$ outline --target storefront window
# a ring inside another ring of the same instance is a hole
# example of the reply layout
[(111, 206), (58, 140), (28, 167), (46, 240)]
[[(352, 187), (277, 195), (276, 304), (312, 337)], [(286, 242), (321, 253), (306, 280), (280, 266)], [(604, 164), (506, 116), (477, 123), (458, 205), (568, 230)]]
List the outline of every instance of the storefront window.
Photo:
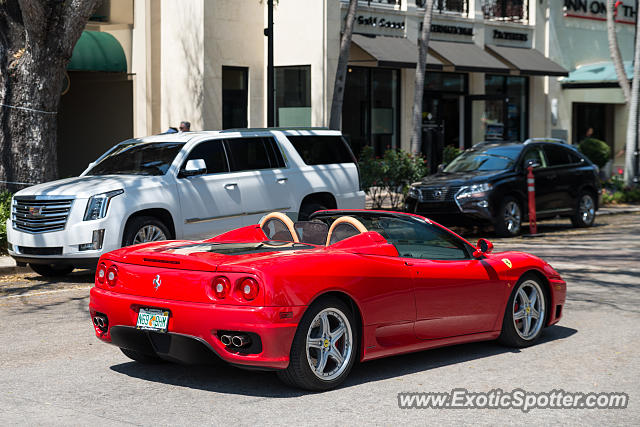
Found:
[(528, 136), (528, 77), (520, 76), (486, 75), (485, 80), (485, 94), (502, 97), (504, 105), (499, 107), (503, 110), (504, 126), (503, 138), (510, 141), (523, 141)]
[(248, 117), (248, 69), (243, 67), (232, 67), (222, 66), (222, 125), (223, 129), (234, 128), (243, 128), (247, 127)]
[(354, 153), (358, 156), (364, 146), (369, 145), (373, 146), (376, 155), (382, 155), (387, 148), (399, 148), (399, 72), (395, 69), (349, 67), (347, 75), (342, 112), (342, 128), (345, 136), (349, 142)]
[(277, 113), (276, 120), (277, 126), (283, 127), (304, 126), (311, 126), (311, 66), (291, 66), (289, 67), (275, 67), (275, 73), (276, 109)]

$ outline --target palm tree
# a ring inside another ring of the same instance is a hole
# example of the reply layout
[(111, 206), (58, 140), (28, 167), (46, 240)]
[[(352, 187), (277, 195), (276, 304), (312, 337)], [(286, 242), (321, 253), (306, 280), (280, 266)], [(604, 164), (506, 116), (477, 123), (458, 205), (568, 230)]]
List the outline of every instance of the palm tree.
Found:
[[(634, 176), (634, 160), (636, 149), (636, 143), (638, 139), (638, 128), (640, 92), (640, 37), (636, 37), (634, 49), (634, 60), (633, 77), (631, 87), (629, 87), (629, 82), (624, 69), (616, 33), (615, 31), (614, 10), (619, 3), (614, 0), (607, 0), (607, 25), (610, 54), (615, 67), (619, 83), (623, 91), (625, 97), (628, 113), (625, 155), (624, 180), (626, 185), (632, 185)], [(636, 19), (636, 33), (640, 32), (640, 19)]]
[(358, 0), (350, 0), (345, 22), (345, 26), (343, 34), (341, 38), (340, 52), (338, 62), (332, 101), (329, 127), (336, 130), (340, 130), (343, 101), (347, 70), (351, 41), (356, 14), (357, 4)]
[(421, 132), (422, 118), (423, 96), (424, 85), (427, 56), (432, 16), (433, 0), (426, 0), (424, 6), (425, 9), (419, 41), (418, 58), (416, 69), (415, 83), (414, 102), (412, 116), (412, 125), (413, 129), (411, 141), (411, 152), (416, 155), (421, 149)]
[(612, 61), (615, 68), (619, 83), (622, 89), (626, 103), (629, 104), (631, 96), (629, 81), (625, 72), (616, 34), (615, 23), (615, 12), (619, 2), (615, 0), (607, 0), (607, 28), (609, 48)]

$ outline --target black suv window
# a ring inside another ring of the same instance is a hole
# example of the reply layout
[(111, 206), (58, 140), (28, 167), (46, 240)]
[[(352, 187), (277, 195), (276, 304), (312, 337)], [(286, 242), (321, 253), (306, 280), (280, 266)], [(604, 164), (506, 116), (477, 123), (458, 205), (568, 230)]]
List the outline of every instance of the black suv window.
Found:
[(578, 164), (583, 162), (584, 160), (579, 154), (573, 151), (568, 151), (571, 165), (572, 164)]
[(548, 166), (551, 167), (565, 165), (572, 163), (569, 157), (569, 151), (562, 147), (554, 145), (545, 145), (544, 150), (547, 160)]
[(280, 152), (273, 138), (267, 137), (254, 137), (250, 138), (238, 138), (225, 140), (230, 155), (231, 171), (255, 170), (284, 167), (284, 161)]
[(222, 140), (212, 140), (203, 142), (194, 147), (183, 164), (182, 169), (185, 167), (188, 160), (197, 159), (202, 159), (205, 161), (207, 169), (207, 174), (219, 173), (224, 172), (228, 172), (229, 170), (227, 159), (224, 149)]
[(297, 136), (287, 136), (296, 150), (307, 165), (317, 165), (347, 163), (355, 163), (355, 160), (350, 150), (344, 140), (339, 136), (299, 135)]
[(541, 147), (534, 146), (530, 148), (525, 152), (522, 165), (526, 168), (528, 160), (533, 160), (537, 162), (541, 167), (546, 167), (546, 161), (543, 153)]

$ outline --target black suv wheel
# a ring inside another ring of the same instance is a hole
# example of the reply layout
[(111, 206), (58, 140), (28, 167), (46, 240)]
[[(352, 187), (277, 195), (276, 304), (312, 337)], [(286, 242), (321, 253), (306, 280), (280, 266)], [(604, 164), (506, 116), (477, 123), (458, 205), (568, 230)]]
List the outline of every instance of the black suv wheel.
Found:
[(499, 236), (508, 237), (512, 237), (517, 235), (520, 233), (522, 221), (522, 209), (518, 200), (511, 196), (507, 196), (502, 201), (495, 217), (495, 231)]

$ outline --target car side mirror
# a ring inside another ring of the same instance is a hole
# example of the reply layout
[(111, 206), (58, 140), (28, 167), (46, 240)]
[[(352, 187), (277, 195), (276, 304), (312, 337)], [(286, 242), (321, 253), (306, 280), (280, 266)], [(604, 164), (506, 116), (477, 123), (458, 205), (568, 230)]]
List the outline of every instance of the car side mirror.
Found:
[(205, 161), (202, 159), (191, 159), (187, 161), (185, 168), (181, 171), (180, 175), (184, 177), (193, 176), (198, 175), (205, 174), (207, 170)]
[(535, 169), (541, 166), (538, 160), (532, 159), (528, 159), (525, 164), (525, 168), (527, 168), (531, 166), (534, 170)]
[(493, 245), (489, 240), (482, 238), (478, 240), (476, 250), (473, 254), (474, 258), (480, 258), (485, 255), (491, 253), (493, 249)]
[(437, 170), (438, 173), (442, 173), (444, 169), (446, 166), (446, 164), (442, 163), (438, 165)]

